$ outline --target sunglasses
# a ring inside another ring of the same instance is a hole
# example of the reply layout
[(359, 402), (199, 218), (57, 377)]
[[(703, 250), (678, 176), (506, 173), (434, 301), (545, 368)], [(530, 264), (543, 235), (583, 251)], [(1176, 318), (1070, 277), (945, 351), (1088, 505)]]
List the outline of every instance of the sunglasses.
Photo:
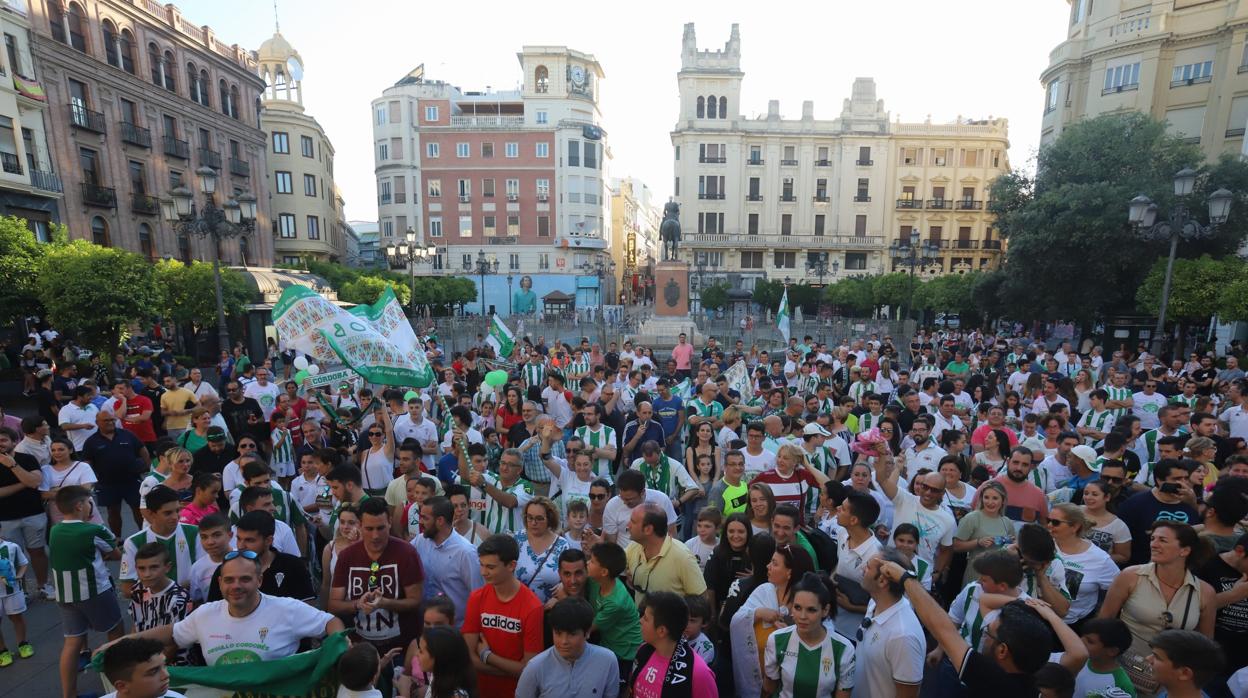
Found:
[(594, 494), (592, 493), (588, 495), (590, 500), (598, 501), (607, 499), (608, 495), (604, 493), (605, 494)]
[(380, 570), (380, 566), (379, 562), (375, 561), (369, 565), (370, 574), (368, 580), (368, 585), (370, 589), (378, 587), (378, 579), (377, 574)]
[(383, 432), (375, 431), (370, 431), (369, 433), (368, 431), (368, 436), (373, 437), (379, 437), (383, 435)]
[(233, 550), (226, 553), (223, 557), (223, 561), (229, 561), (239, 557), (250, 560), (255, 560), (259, 557), (256, 552), (249, 550)]
[(1047, 522), (1048, 526), (1053, 527), (1059, 526), (1065, 524), (1071, 523), (1064, 520), (1058, 520), (1050, 518)]

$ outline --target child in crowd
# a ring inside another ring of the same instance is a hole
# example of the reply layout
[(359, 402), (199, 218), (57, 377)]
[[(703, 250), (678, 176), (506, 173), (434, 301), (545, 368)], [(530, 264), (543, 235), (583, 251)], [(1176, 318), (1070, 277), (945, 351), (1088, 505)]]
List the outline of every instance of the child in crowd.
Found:
[(292, 498), (302, 511), (313, 527), (317, 527), (325, 523), (319, 519), (320, 508), (317, 502), (317, 498), (320, 491), (328, 486), (325, 480), (318, 471), (314, 454), (306, 451), (300, 457), (299, 467), (300, 473), (290, 483), (290, 494)]
[(591, 548), (587, 563), (587, 597), (595, 613), (593, 626), (600, 634), (599, 645), (611, 650), (616, 655), (622, 677), (630, 675), (637, 650), (642, 641), (639, 615), (633, 598), (620, 579), (627, 566), (624, 550), (614, 543), (598, 543)]
[(197, 557), (191, 568), (189, 593), (191, 601), (196, 604), (206, 602), (212, 577), (217, 568), (223, 561), (224, 555), (229, 551), (232, 534), (230, 522), (224, 514), (217, 512), (201, 518), (198, 527), (198, 540), (205, 554)]
[(424, 502), (435, 495), (437, 485), (433, 478), (423, 476), (416, 478), (410, 478), (406, 483), (407, 500), (403, 508), (401, 525), (398, 530), (407, 532), (402, 538), (409, 539), (421, 533), (422, 529), (419, 520), (420, 509)]
[(275, 411), (271, 418), (271, 446), (270, 465), (274, 474), (284, 488), (288, 488), (295, 474), (293, 435), (287, 427), (288, 421), (287, 413), (280, 411)]
[(709, 621), (710, 611), (709, 601), (702, 595), (687, 595), (685, 600), (689, 610), (689, 620), (683, 635), (694, 650), (709, 666), (713, 664), (716, 654), (714, 645), (705, 634), (705, 629)]
[(103, 651), (103, 673), (115, 690), (102, 698), (185, 698), (180, 694), (169, 690), (169, 676), (165, 666), (164, 644), (157, 640), (142, 638), (123, 638)]
[[(29, 561), (25, 552), (18, 544), (0, 538), (0, 614), (8, 617), (14, 628), (18, 657), (29, 658), (34, 655), (34, 648), (27, 640), (24, 614), (26, 610), (26, 599), (22, 583)], [(15, 659), (5, 643), (2, 632), (0, 632), (0, 667), (10, 666)]]
[(915, 573), (923, 587), (930, 592), (932, 583), (931, 566), (927, 561), (917, 557), (917, 548), (919, 540), (919, 530), (914, 524), (908, 523), (899, 524), (893, 535), (893, 547), (904, 555), (915, 568)]
[(1132, 636), (1126, 624), (1118, 618), (1095, 618), (1085, 621), (1081, 628), (1081, 637), (1089, 655), (1088, 661), (1075, 678), (1074, 694), (1081, 697), (1086, 696), (1136, 695), (1136, 690), (1127, 673), (1120, 663), (1119, 657), (1132, 645)]
[[(1067, 669), (1058, 663), (1050, 662), (1042, 667), (1034, 674), (1034, 682), (1040, 698), (1074, 698), (1076, 685), (1075, 679)], [(1093, 696), (1118, 696), (1122, 698), (1129, 696), (1134, 696), (1134, 690), (1129, 693), (1109, 693), (1105, 694), (1097, 693), (1087, 694)], [(1084, 694), (1079, 694), (1079, 698), (1086, 698)]]
[(192, 480), (192, 500), (183, 506), (179, 515), (181, 523), (196, 525), (207, 515), (220, 511), (217, 501), (221, 490), (221, 476), (213, 472), (203, 471), (195, 474)]
[(390, 661), (401, 649), (397, 647), (392, 649), (384, 657), (379, 655), (375, 646), (368, 642), (357, 642), (345, 651), (338, 661), (337, 668), (340, 686), (337, 692), (337, 698), (383, 698), (383, 693), (375, 687), (381, 671), (390, 666)]
[(718, 508), (708, 507), (701, 510), (697, 516), (696, 529), (697, 535), (686, 542), (686, 547), (696, 556), (700, 568), (705, 572), (705, 567), (719, 541), (717, 534), (722, 522), (722, 515)]
[[(980, 648), (984, 632), (996, 617), (1000, 607), (1013, 600), (1024, 600), (1030, 597), (1020, 588), (1023, 581), (1023, 567), (1016, 552), (1003, 548), (986, 550), (971, 563), (979, 581), (970, 583), (959, 593), (950, 606), (949, 615), (957, 626), (963, 638), (974, 648)], [(1002, 600), (996, 603), (983, 599), (986, 594)]]
[(481, 431), (486, 447), (487, 469), (492, 473), (497, 473), (503, 450), (504, 450), (499, 440), (499, 436), (493, 427), (488, 427)]
[(1162, 690), (1157, 696), (1204, 696), (1200, 689), (1223, 668), (1225, 654), (1220, 646), (1204, 634), (1192, 630), (1168, 629), (1159, 633), (1151, 642), (1152, 652), (1148, 657), (1148, 661)]
[[(424, 698), (429, 678), (422, 669), (419, 659), (419, 649), (420, 639), (416, 638), (409, 643), (403, 662), (403, 671), (396, 683), (397, 694), (401, 698)], [(423, 601), (423, 627), (454, 626), (455, 609), (454, 603), (443, 594)]]
[[(134, 566), (138, 581), (130, 590), (129, 607), (134, 624), (134, 631), (139, 632), (162, 626), (169, 626), (185, 618), (191, 608), (189, 592), (168, 577), (172, 567), (168, 547), (162, 542), (151, 542), (144, 545), (134, 553)], [(187, 664), (185, 651), (180, 651), (173, 657), (175, 665)]]
[(567, 504), (566, 524), (567, 529), (564, 535), (572, 547), (578, 550), (583, 550), (582, 543), (587, 527), (589, 512), (587, 504), (584, 500), (576, 499)]

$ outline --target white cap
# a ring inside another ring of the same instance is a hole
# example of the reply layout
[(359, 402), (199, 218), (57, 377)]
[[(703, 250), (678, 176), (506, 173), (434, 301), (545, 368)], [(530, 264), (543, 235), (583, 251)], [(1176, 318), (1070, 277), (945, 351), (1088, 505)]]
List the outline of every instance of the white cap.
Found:
[(833, 435), (822, 426), (816, 422), (812, 422), (803, 427), (803, 435), (819, 435), (827, 437), (831, 437)]

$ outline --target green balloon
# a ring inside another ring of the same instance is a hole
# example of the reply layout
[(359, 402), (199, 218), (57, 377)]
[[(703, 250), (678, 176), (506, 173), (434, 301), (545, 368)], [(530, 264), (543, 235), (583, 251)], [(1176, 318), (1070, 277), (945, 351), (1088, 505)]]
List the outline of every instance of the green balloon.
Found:
[(406, 402), (410, 401), (419, 397), (419, 395), (415, 390), (410, 390), (405, 393), (404, 397), (404, 401)]
[(300, 370), (294, 375), (294, 379), (297, 384), (302, 385), (304, 381), (310, 377), (306, 370)]
[(507, 382), (508, 374), (503, 370), (495, 370), (486, 374), (484, 378), (484, 382), (491, 387), (499, 387), (503, 385)]

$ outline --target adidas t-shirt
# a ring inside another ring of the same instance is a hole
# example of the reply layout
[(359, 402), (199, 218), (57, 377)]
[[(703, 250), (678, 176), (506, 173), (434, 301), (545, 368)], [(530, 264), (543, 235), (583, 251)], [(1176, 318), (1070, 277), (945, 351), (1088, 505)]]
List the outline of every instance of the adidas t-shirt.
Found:
[[(526, 652), (539, 653), (543, 650), (543, 607), (536, 595), (526, 586), (520, 585), (517, 594), (506, 602), (500, 601), (493, 586), (488, 584), (473, 591), (467, 601), (462, 634), (478, 633), (492, 651), (505, 659), (520, 661)], [(498, 676), (478, 673), (478, 688), (481, 696), (508, 696), (516, 693), (518, 677)]]
[(768, 678), (781, 681), (779, 690), (775, 695), (779, 698), (814, 698), (834, 695), (838, 691), (852, 688), (854, 684), (855, 661), (853, 645), (848, 639), (832, 630), (828, 629), (823, 641), (811, 647), (799, 638), (794, 625), (776, 631), (768, 637), (765, 650), (764, 669)]
[(272, 596), (261, 593), (259, 605), (250, 615), (240, 618), (230, 616), (227, 601), (210, 602), (195, 609), (189, 616), (173, 625), (173, 640), (181, 649), (199, 643), (208, 666), (238, 664), (284, 658), (297, 652), (299, 643), (304, 637), (319, 637), (324, 633), (325, 625), (335, 617), (299, 600)]

